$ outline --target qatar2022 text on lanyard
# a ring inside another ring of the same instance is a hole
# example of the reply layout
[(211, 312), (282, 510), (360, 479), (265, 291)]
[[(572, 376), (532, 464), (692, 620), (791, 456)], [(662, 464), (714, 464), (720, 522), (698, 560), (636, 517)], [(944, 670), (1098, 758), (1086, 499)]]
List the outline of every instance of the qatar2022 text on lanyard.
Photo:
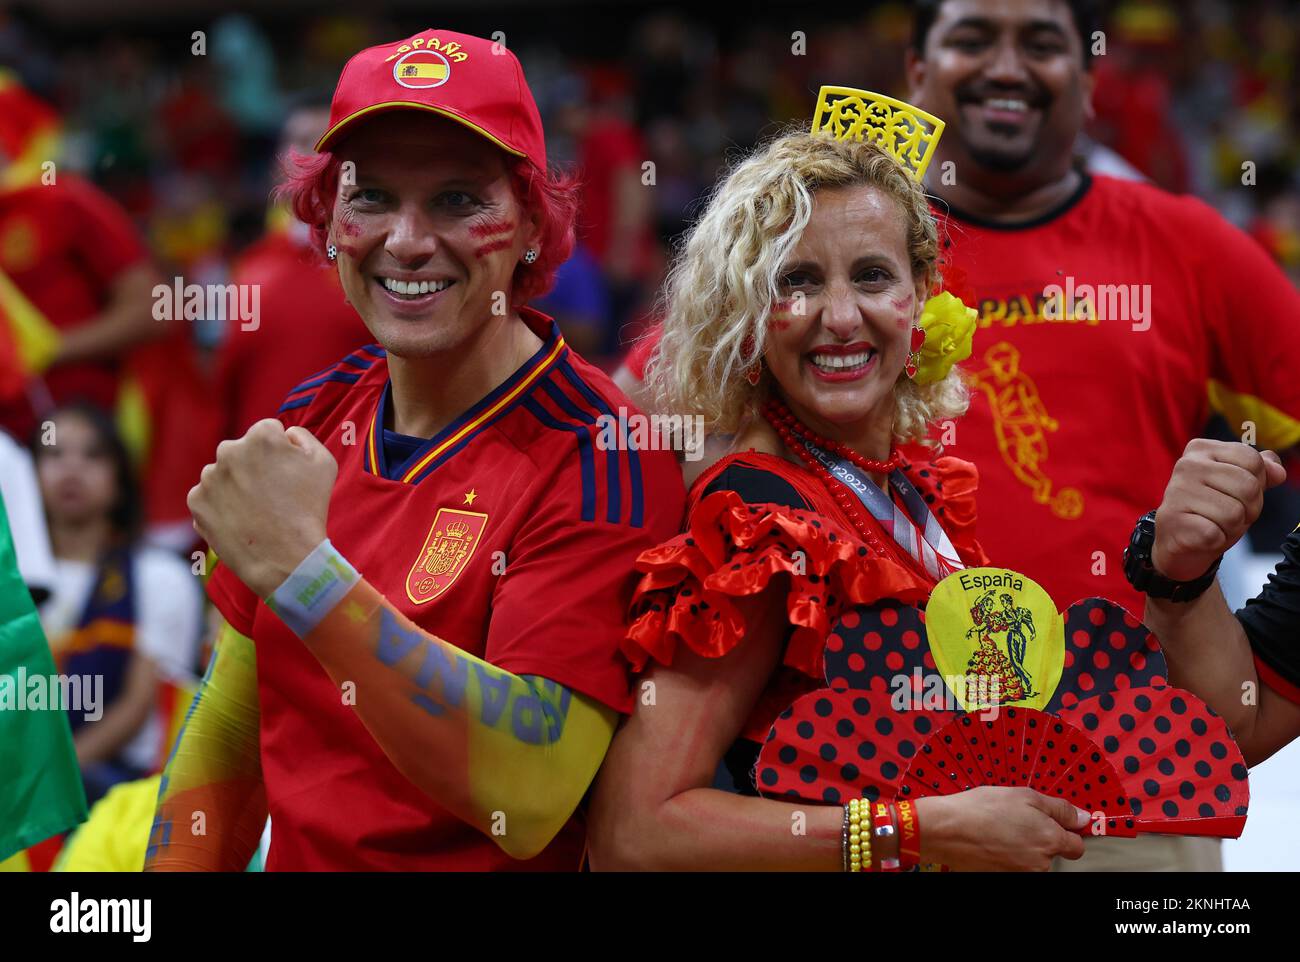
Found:
[(848, 460), (837, 457), (804, 438), (798, 438), (798, 442), (827, 469), (832, 476), (851, 490), (886, 532), (936, 580), (964, 567), (948, 536), (915, 487), (898, 468), (891, 472), (887, 480), (903, 502), (901, 507)]

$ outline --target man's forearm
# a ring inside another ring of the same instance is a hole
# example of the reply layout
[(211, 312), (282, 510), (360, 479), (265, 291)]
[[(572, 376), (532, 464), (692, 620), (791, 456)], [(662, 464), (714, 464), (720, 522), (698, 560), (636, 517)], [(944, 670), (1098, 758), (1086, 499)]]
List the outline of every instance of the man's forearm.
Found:
[(1217, 581), (1197, 599), (1184, 603), (1147, 598), (1144, 620), (1161, 644), (1169, 667), (1170, 683), (1194, 693), (1224, 718), (1244, 751), (1256, 724), (1260, 685), (1248, 639), (1242, 626), (1229, 608)]
[[(382, 750), (404, 776), (442, 806), (484, 833), (512, 856), (525, 859), (540, 852), (568, 820), (590, 784), (610, 742), (617, 719), (616, 713), (549, 680), (506, 672), (417, 627), (337, 557), (329, 557), (328, 543), (314, 553), (321, 565), (297, 581), (297, 601), (285, 595), (293, 591), (294, 577), (269, 602), (319, 661)], [(320, 617), (296, 611), (300, 602), (320, 598), (324, 592), (329, 611)], [(309, 559), (295, 576), (312, 567)]]

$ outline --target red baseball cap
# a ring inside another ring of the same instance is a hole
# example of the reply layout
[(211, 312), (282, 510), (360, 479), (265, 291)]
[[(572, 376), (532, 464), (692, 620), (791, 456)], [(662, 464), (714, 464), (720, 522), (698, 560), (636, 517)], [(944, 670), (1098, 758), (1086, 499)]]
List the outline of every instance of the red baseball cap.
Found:
[(546, 150), (540, 116), (517, 57), (503, 45), (478, 37), (443, 30), (427, 29), (403, 41), (371, 47), (353, 56), (344, 67), (332, 100), (329, 127), (316, 145), (317, 152), (331, 148), (357, 121), (378, 113), (396, 110), (421, 110), (440, 115), (470, 128), (512, 155), (526, 158), (541, 170), (546, 170)]

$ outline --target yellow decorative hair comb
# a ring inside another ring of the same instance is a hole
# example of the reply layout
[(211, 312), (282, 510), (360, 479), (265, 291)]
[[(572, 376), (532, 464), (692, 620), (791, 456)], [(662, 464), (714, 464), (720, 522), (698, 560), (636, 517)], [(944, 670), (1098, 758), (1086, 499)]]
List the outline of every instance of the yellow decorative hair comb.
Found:
[(917, 181), (922, 181), (945, 126), (943, 120), (904, 102), (866, 90), (823, 85), (820, 89), (812, 127), (813, 132), (828, 132), (837, 140), (851, 139), (859, 142), (865, 137), (888, 152), (909, 169)]

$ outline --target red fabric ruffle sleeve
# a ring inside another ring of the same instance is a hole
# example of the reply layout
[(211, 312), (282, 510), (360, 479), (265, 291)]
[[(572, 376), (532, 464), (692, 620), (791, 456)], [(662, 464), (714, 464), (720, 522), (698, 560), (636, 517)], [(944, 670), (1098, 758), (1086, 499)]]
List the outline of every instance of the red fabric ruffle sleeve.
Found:
[(746, 504), (736, 492), (721, 491), (705, 497), (692, 511), (687, 532), (639, 556), (636, 567), (644, 575), (632, 602), (630, 624), (621, 648), (638, 672), (652, 659), (670, 666), (679, 642), (704, 657), (722, 657), (743, 639), (745, 625), (735, 601), (764, 591), (775, 576), (787, 575), (786, 612), (793, 629), (782, 663), (815, 680), (822, 679), (822, 652), (831, 622), (844, 609), (888, 597), (911, 603), (925, 601), (933, 584), (863, 544), (854, 534), (822, 514), (771, 504)]
[[(852, 528), (830, 512), (832, 500), (823, 494), (826, 511), (803, 510), (775, 504), (748, 504), (734, 491), (719, 491), (693, 503), (686, 532), (638, 557), (637, 568), (644, 575), (634, 596), (622, 650), (638, 672), (652, 660), (670, 666), (679, 642), (703, 657), (722, 657), (740, 643), (746, 628), (735, 601), (764, 591), (776, 575), (787, 574), (786, 613), (793, 630), (782, 663), (819, 683), (822, 679), (822, 651), (831, 624), (843, 610), (889, 597), (909, 604), (926, 601), (935, 584), (926, 574), (864, 544)], [(964, 564), (971, 567), (989, 564), (976, 536), (978, 472), (973, 463), (947, 455), (930, 461), (928, 449), (906, 451), (904, 470), (941, 522)], [(723, 460), (738, 460), (776, 471), (808, 494), (813, 493), (799, 468), (753, 452)], [(726, 466), (720, 461), (700, 482), (716, 477)]]
[(938, 515), (940, 523), (948, 535), (964, 564), (969, 567), (986, 566), (990, 561), (976, 538), (976, 494), (979, 479), (977, 467), (971, 462), (945, 455), (923, 466), (922, 470), (934, 469), (929, 478), (922, 478), (918, 470), (909, 472), (923, 494), (927, 493), (925, 482), (930, 480), (936, 503), (941, 510)]

